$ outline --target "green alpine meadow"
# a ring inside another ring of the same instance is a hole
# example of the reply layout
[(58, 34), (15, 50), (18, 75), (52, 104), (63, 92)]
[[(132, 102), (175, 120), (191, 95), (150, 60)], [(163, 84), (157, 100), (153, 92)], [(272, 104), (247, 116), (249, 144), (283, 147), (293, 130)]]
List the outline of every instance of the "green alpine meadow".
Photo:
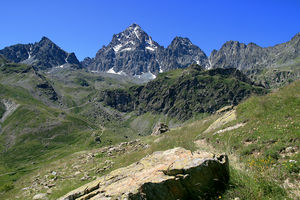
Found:
[(91, 0), (84, 2), (72, 2), (60, 1), (42, 2), (31, 0), (25, 2), (2, 2), (0, 16), (3, 22), (0, 36), (0, 199), (7, 200), (198, 200), (300, 200), (300, 53), (299, 12), (300, 6), (299, 2), (242, 1), (231, 0), (227, 2), (193, 1), (151, 1), (147, 2), (127, 1), (96, 2)]

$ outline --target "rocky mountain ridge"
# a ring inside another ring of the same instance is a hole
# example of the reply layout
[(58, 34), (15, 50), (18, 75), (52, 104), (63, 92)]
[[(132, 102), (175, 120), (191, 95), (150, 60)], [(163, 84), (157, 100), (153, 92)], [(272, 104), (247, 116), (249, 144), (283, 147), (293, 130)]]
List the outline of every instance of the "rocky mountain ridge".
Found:
[[(192, 64), (197, 64), (207, 69), (218, 68), (236, 68), (247, 74), (248, 77), (265, 85), (270, 85), (264, 82), (267, 78), (263, 78), (263, 82), (254, 76), (259, 76), (266, 69), (276, 69), (288, 65), (298, 64), (300, 56), (300, 33), (296, 34), (290, 41), (270, 47), (261, 47), (253, 43), (246, 44), (235, 41), (228, 41), (218, 50), (213, 50), (209, 57), (197, 46), (192, 43), (188, 38), (179, 37), (175, 37), (169, 46), (165, 48), (156, 42), (137, 24), (133, 24), (122, 32), (114, 35), (111, 42), (107, 46), (103, 46), (96, 54), (94, 58), (87, 57), (83, 61), (79, 62), (74, 53), (68, 53), (61, 49), (48, 38), (43, 37), (40, 42), (32, 44), (17, 44), (0, 50), (0, 54), (9, 60), (18, 63), (23, 63), (35, 66), (42, 70), (59, 69), (71, 66), (78, 68), (82, 67), (92, 72), (105, 72), (115, 74), (132, 76), (143, 79), (148, 80), (154, 79), (160, 73), (174, 69), (181, 68), (185, 68)], [(300, 77), (292, 70), (288, 70), (293, 80)], [(285, 83), (289, 80), (280, 80)], [(279, 84), (275, 83), (270, 86)]]
[(81, 65), (76, 57), (74, 53), (68, 53), (60, 48), (49, 39), (43, 36), (40, 41), (33, 44), (18, 44), (10, 46), (0, 50), (0, 54), (1, 54), (9, 60), (16, 63), (22, 63), (34, 66), (40, 69), (44, 70), (54, 68), (63, 68), (69, 66), (71, 66), (79, 69)]
[(208, 69), (215, 68), (236, 68), (244, 72), (253, 71), (261, 71), (266, 68), (274, 68), (279, 67), (285, 64), (293, 63), (300, 55), (299, 47), (300, 33), (296, 34), (290, 41), (270, 47), (261, 47), (254, 43), (245, 44), (237, 41), (228, 41), (218, 50), (213, 50), (209, 57), (197, 46), (193, 44), (188, 38), (175, 37), (169, 46), (165, 48), (154, 42), (148, 34), (142, 30), (138, 24), (133, 24), (124, 31), (118, 34), (114, 35), (110, 43), (99, 50), (94, 58), (87, 58), (82, 62), (82, 65), (92, 71), (104, 71), (110, 73), (123, 74), (142, 76), (146, 74), (151, 78), (155, 78), (157, 74), (171, 69), (184, 68), (192, 64), (198, 64)]
[(134, 86), (128, 89), (124, 89), (104, 90), (100, 93), (99, 98), (104, 104), (109, 106), (122, 112), (128, 112), (135, 111), (140, 114), (148, 112), (159, 113), (163, 113), (168, 116), (182, 120), (186, 120), (198, 113), (213, 113), (222, 107), (229, 105), (236, 105), (244, 99), (252, 94), (264, 94), (268, 91), (263, 88), (256, 86), (242, 73), (238, 70), (233, 68), (227, 69), (219, 69), (205, 70), (198, 65), (193, 65), (183, 70), (180, 69), (161, 74), (154, 80), (149, 82), (145, 85), (139, 86)]
[(157, 74), (171, 69), (184, 68), (191, 64), (195, 63), (205, 66), (207, 63), (207, 57), (203, 51), (198, 47), (192, 44), (188, 38), (176, 37), (167, 48), (160, 46), (157, 42), (153, 41), (151, 37), (136, 24), (133, 24), (122, 32), (113, 36), (112, 40), (110, 43), (99, 50), (94, 58), (86, 58), (82, 63), (83, 67), (87, 67), (91, 71), (105, 71), (109, 73), (126, 74), (141, 77), (148, 77), (151, 79), (155, 78)]
[(291, 62), (296, 59), (300, 56), (300, 33), (298, 33), (289, 41), (285, 43), (280, 44), (270, 47), (263, 48), (253, 43), (246, 44), (235, 41), (228, 41), (218, 50), (213, 50), (209, 58), (209, 68), (236, 68), (243, 71), (248, 70), (269, 68), (273, 68), (278, 67), (284, 64), (284, 63)]

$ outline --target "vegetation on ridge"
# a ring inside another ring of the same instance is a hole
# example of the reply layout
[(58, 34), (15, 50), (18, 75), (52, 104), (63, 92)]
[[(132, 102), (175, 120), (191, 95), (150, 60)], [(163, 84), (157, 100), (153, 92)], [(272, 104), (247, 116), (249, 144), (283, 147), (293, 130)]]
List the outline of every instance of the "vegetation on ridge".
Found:
[(194, 65), (185, 69), (172, 71), (160, 74), (159, 74), (157, 78), (143, 86), (133, 87), (127, 89), (104, 90), (100, 95), (100, 100), (104, 102), (105, 104), (123, 112), (135, 111), (139, 113), (151, 112), (156, 113), (163, 113), (171, 117), (181, 120), (185, 120), (189, 119), (198, 113), (212, 113), (227, 105), (236, 105), (244, 99), (248, 97), (252, 94), (263, 94), (267, 93), (267, 89), (253, 85), (248, 78), (236, 69), (215, 69), (204, 71), (199, 65)]

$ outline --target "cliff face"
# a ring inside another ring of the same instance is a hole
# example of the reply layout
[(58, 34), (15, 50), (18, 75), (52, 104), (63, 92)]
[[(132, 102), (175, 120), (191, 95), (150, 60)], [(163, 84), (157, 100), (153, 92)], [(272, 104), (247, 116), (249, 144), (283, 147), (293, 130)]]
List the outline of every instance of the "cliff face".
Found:
[(212, 113), (224, 106), (229, 105), (235, 105), (253, 93), (258, 94), (262, 94), (267, 93), (265, 89), (260, 87), (254, 86), (250, 80), (238, 70), (232, 68), (230, 69), (216, 69), (205, 71), (199, 66), (195, 65), (183, 70), (177, 70), (162, 74), (156, 79), (143, 86), (132, 87), (127, 90), (104, 90), (100, 95), (100, 100), (104, 102), (105, 104), (123, 112), (136, 111), (139, 113), (149, 112), (159, 113), (163, 113), (175, 118), (183, 120), (190, 118), (197, 113)]

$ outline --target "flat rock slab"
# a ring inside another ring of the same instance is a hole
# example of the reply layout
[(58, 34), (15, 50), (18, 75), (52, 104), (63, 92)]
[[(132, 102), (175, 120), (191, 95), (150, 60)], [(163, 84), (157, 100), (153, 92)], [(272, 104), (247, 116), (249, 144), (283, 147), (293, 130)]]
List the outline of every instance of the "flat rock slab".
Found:
[(223, 190), (229, 179), (229, 168), (228, 157), (225, 155), (216, 155), (206, 152), (192, 152), (183, 148), (178, 147), (170, 150), (156, 152), (126, 167), (115, 170), (110, 173), (67, 194), (58, 200), (73, 200), (78, 199), (82, 200), (89, 199), (137, 199), (162, 200), (185, 199), (198, 199), (207, 197), (215, 194), (219, 190)]

